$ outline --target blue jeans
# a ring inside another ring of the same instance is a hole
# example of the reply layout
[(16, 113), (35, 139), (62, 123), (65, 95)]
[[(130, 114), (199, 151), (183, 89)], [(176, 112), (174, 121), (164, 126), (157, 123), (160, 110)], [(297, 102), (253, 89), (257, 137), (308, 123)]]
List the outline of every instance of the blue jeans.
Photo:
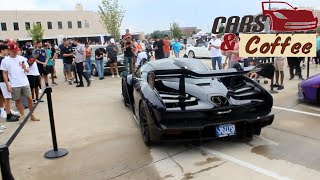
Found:
[(222, 57), (221, 56), (219, 57), (212, 57), (212, 69), (215, 70), (216, 70), (216, 62), (218, 62), (218, 65), (219, 69), (222, 69)]
[(132, 74), (133, 68), (133, 63), (132, 65), (133, 59), (133, 57), (128, 57), (124, 56), (124, 68), (123, 75), (126, 76), (128, 75), (128, 64), (130, 69), (130, 74)]
[(85, 69), (86, 67), (86, 74), (89, 80), (90, 78), (91, 80), (91, 66), (92, 66), (91, 62), (91, 58), (86, 58), (85, 65), (86, 63)]
[(96, 67), (98, 74), (99, 78), (103, 78), (104, 74), (104, 68), (103, 70), (104, 66), (103, 68), (104, 64), (103, 60), (96, 60)]

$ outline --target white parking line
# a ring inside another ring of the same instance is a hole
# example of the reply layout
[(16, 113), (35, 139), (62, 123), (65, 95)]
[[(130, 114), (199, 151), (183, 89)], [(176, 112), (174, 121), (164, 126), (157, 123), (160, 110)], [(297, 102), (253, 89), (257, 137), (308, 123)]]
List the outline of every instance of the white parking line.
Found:
[(280, 175), (276, 173), (263, 168), (257, 166), (241, 160), (235, 158), (226, 154), (210, 149), (209, 149), (205, 147), (200, 147), (200, 149), (206, 152), (224, 159), (250, 169), (265, 175), (279, 180), (291, 180), (290, 178), (283, 176)]
[(309, 115), (313, 116), (320, 117), (320, 114), (307, 112), (303, 111), (296, 110), (292, 109), (285, 108), (274, 106), (272, 107), (275, 109), (287, 111), (298, 113), (303, 114)]

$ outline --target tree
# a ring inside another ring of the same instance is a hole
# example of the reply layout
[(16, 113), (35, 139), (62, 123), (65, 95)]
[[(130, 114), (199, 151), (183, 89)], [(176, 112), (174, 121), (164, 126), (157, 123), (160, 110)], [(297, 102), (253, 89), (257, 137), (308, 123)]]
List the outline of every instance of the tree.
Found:
[(320, 33), (320, 25), (319, 25), (316, 31), (319, 33)]
[(172, 32), (172, 36), (175, 38), (181, 39), (182, 37), (181, 29), (180, 28), (178, 23), (174, 22), (173, 22), (170, 28), (171, 32)]
[(32, 41), (36, 42), (37, 41), (42, 41), (44, 33), (44, 29), (42, 28), (41, 24), (35, 23), (33, 23), (32, 27), (28, 30), (28, 34), (32, 37)]
[(161, 39), (164, 38), (164, 34), (165, 35), (162, 31), (158, 30), (156, 30), (150, 34), (151, 38), (154, 38), (156, 36)]
[(109, 33), (117, 40), (121, 39), (120, 38), (120, 29), (124, 16), (125, 10), (123, 10), (121, 6), (119, 6), (118, 0), (102, 0), (102, 4), (100, 5), (99, 6), (99, 10), (100, 18), (102, 23), (105, 27), (108, 32)]

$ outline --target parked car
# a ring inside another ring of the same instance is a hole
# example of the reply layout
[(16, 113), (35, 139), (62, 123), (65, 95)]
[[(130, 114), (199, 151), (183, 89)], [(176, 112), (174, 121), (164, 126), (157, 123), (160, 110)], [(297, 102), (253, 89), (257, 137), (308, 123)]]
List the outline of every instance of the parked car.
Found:
[(298, 92), (297, 94), (299, 99), (311, 102), (319, 103), (320, 105), (320, 74), (318, 74), (304, 80), (299, 83), (298, 88)]
[(151, 61), (137, 69), (136, 73), (122, 78), (122, 91), (125, 105), (130, 106), (135, 119), (140, 128), (144, 143), (149, 146), (154, 142), (162, 141), (181, 140), (190, 140), (222, 138), (230, 136), (245, 137), (252, 137), (253, 134), (259, 135), (263, 127), (272, 124), (274, 117), (271, 113), (271, 109), (273, 105), (273, 98), (265, 89), (244, 75), (250, 71), (250, 68), (239, 70), (233, 69), (213, 71), (199, 60), (193, 59), (178, 58), (176, 59), (164, 59), (160, 61)]
[(208, 42), (200, 42), (198, 43), (194, 46), (187, 46), (186, 53), (187, 54), (189, 58), (198, 58), (202, 57), (207, 58), (211, 58), (211, 53), (208, 49)]
[[(96, 68), (95, 51), (100, 48), (106, 49), (107, 45), (91, 45), (91, 55), (92, 71), (92, 75), (97, 76), (98, 76), (98, 73)], [(117, 64), (119, 69), (119, 73), (123, 71), (124, 69), (124, 56), (120, 47), (118, 47), (118, 53), (119, 51), (117, 58), (118, 63)], [(110, 67), (109, 62), (107, 57), (104, 57), (103, 62), (104, 60), (104, 73), (107, 74), (111, 74), (110, 69)]]
[[(276, 1), (264, 1), (266, 2), (262, 2), (262, 9), (263, 15), (267, 16), (270, 20), (270, 30), (273, 31), (298, 31), (313, 30), (317, 28), (318, 24), (318, 19), (316, 15), (310, 10), (301, 10), (297, 8), (292, 6), (286, 2)], [(285, 8), (277, 9), (279, 8), (272, 9), (270, 10), (268, 9), (269, 3), (274, 7), (275, 6), (281, 6), (281, 7), (285, 6)]]

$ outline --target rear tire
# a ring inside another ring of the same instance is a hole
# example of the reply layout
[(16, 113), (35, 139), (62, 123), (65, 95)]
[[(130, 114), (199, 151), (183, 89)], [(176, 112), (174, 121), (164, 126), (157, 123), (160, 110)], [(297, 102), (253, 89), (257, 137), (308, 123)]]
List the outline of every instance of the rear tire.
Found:
[(127, 108), (130, 104), (128, 92), (126, 85), (127, 84), (123, 81), (126, 79), (123, 79), (122, 82), (122, 95), (124, 99), (123, 98), (124, 104)]

